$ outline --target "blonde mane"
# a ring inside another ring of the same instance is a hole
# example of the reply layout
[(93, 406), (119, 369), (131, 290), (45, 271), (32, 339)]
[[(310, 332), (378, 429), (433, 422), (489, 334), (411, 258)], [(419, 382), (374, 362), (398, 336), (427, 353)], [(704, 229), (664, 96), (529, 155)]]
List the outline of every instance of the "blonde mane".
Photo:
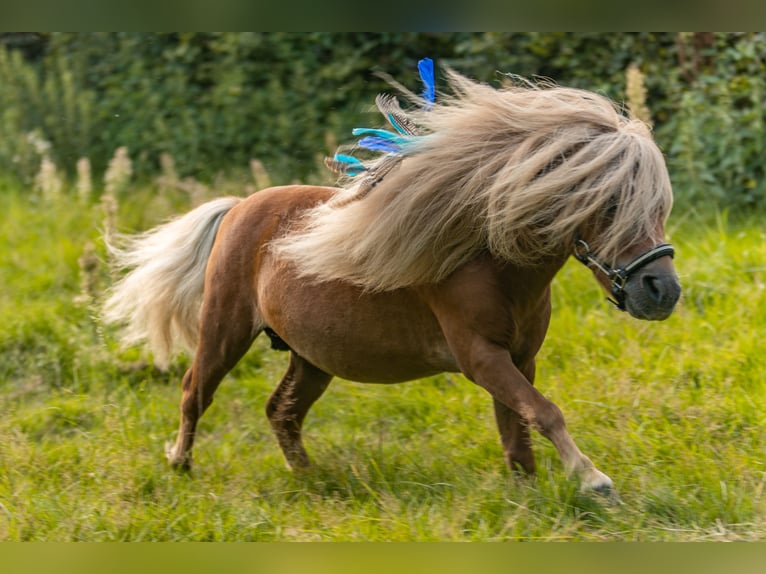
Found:
[(429, 110), (407, 114), (426, 133), (404, 160), (369, 192), (361, 193), (357, 183), (340, 190), (334, 199), (310, 211), (291, 232), (271, 243), (276, 255), (294, 263), (301, 274), (324, 280), (341, 279), (374, 291), (437, 282), (486, 249), (498, 259), (528, 266), (547, 256), (563, 254), (583, 225), (598, 229), (598, 237), (590, 244), (602, 260), (614, 262), (619, 253), (640, 239), (653, 236), (673, 206), (671, 186), (664, 160), (645, 123), (622, 115), (610, 100), (594, 93), (570, 88), (522, 83), (501, 89), (479, 84), (449, 70), (448, 75), (453, 95), (443, 98)]

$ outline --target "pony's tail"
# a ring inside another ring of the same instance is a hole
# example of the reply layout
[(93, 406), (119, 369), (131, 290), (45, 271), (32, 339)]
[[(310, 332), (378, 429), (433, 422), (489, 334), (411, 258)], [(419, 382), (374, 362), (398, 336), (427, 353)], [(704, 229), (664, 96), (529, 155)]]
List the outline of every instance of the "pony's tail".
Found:
[(177, 345), (190, 351), (196, 347), (199, 331), (198, 322), (204, 287), (205, 271), (218, 229), (223, 218), (242, 199), (234, 197), (225, 197), (208, 202), (188, 213), (146, 232), (131, 236), (123, 235), (106, 239), (111, 267), (116, 271), (130, 271), (113, 285), (103, 306), (103, 320), (109, 324), (124, 324), (121, 340), (126, 346), (145, 342), (153, 354), (155, 364), (161, 368), (166, 367)]

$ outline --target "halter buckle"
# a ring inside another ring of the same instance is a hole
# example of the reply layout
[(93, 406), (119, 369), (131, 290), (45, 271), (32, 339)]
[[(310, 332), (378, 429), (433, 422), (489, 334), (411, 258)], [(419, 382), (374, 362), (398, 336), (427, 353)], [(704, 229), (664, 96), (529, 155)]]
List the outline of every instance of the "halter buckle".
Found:
[(629, 277), (623, 268), (618, 269), (611, 269), (612, 273), (610, 278), (613, 288), (622, 291)]
[(574, 255), (576, 259), (583, 263), (587, 265), (588, 261), (588, 257), (591, 253), (589, 246), (587, 242), (581, 239), (576, 239), (574, 246)]

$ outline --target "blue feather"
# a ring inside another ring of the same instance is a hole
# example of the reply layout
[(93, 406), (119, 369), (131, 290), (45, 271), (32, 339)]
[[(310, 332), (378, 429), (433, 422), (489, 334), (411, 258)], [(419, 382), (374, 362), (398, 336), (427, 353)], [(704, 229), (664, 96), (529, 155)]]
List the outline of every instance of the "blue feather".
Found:
[(375, 136), (367, 136), (358, 141), (358, 145), (365, 148), (375, 151), (395, 153), (398, 153), (402, 151), (402, 147), (388, 139)]
[(435, 101), (435, 80), (433, 59), (429, 58), (423, 58), (418, 63), (418, 69), (420, 77), (424, 84), (424, 88), (421, 96), (428, 102), (425, 109), (429, 109)]

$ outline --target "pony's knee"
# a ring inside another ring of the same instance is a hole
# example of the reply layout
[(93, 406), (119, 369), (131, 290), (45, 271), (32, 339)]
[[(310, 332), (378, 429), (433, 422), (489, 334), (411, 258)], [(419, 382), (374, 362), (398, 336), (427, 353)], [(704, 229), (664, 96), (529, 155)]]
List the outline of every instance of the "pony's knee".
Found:
[(563, 414), (558, 406), (551, 402), (546, 400), (542, 408), (538, 408), (527, 418), (531, 426), (548, 439), (554, 434), (565, 430), (566, 426)]

